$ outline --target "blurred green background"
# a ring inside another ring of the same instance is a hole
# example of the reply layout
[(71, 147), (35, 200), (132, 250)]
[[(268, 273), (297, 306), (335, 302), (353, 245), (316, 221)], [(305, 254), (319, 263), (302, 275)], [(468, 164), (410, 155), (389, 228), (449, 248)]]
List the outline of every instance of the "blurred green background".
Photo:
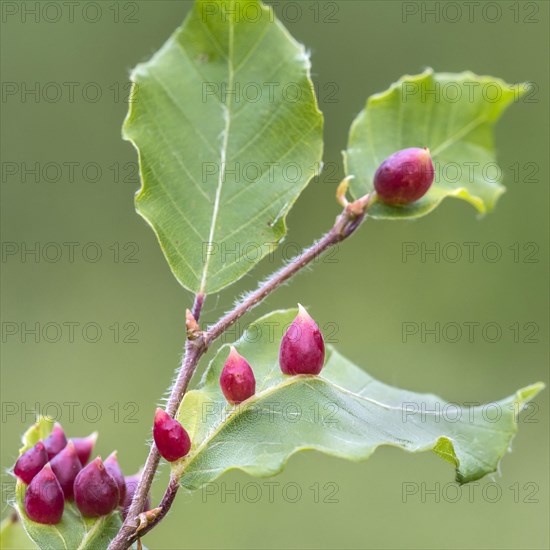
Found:
[[(322, 327), (330, 329), (338, 349), (382, 381), (413, 390), (433, 392), (458, 403), (495, 401), (538, 379), (548, 382), (548, 2), (481, 2), (472, 14), (466, 2), (303, 1), (271, 3), (292, 34), (312, 51), (313, 75), (325, 116), (326, 163), (337, 171), (314, 180), (290, 213), (288, 243), (308, 244), (330, 226), (339, 209), (334, 198), (349, 126), (369, 95), (382, 90), (404, 73), (417, 73), (427, 66), (443, 71), (472, 71), (501, 77), (509, 82), (534, 81), (537, 101), (514, 105), (495, 129), (498, 155), (508, 190), (493, 213), (480, 221), (467, 203), (449, 200), (432, 215), (412, 223), (369, 222), (328, 261), (323, 261), (275, 294), (246, 320), (274, 309), (304, 303)], [(153, 412), (179, 362), (184, 335), (184, 312), (192, 298), (173, 278), (152, 232), (133, 210), (135, 152), (120, 136), (129, 70), (159, 48), (189, 10), (191, 2), (150, 0), (135, 2), (78, 2), (71, 17), (66, 4), (58, 22), (55, 2), (2, 2), (2, 272), (1, 459), (2, 473), (14, 463), (21, 434), (39, 409), (58, 415), (70, 436), (100, 431), (97, 451), (104, 455), (116, 447), (125, 473), (135, 472), (145, 459)], [(217, 494), (181, 494), (165, 523), (145, 539), (149, 548), (549, 548), (548, 390), (522, 420), (512, 451), (501, 463), (501, 472), (457, 496), (452, 467), (432, 454), (409, 455), (393, 448), (381, 448), (368, 462), (353, 464), (309, 452), (293, 457), (283, 474), (271, 480), (256, 480), (235, 472), (221, 478)], [(402, 323), (496, 323), (503, 333), (493, 344), (478, 331), (472, 343), (465, 336), (455, 343), (414, 336), (402, 342)], [(207, 298), (203, 320), (214, 321), (241, 292), (251, 288), (294, 249), (290, 245), (220, 295)], [(403, 261), (402, 248), (405, 241), (432, 248), (435, 244), (480, 242), (474, 260), (412, 256)], [(9, 513), (11, 477), (2, 475), (2, 515)], [(491, 241), (503, 251), (500, 261), (489, 262), (480, 251)], [(263, 494), (258, 503), (247, 502), (245, 485), (254, 481)], [(167, 473), (165, 466), (154, 489), (154, 502), (160, 499)], [(28, 13), (36, 5), (54, 5), (36, 16)], [(21, 253), (37, 245), (40, 257)], [(40, 334), (21, 334), (39, 324)], [(34, 179), (35, 162), (43, 173)], [(303, 494), (294, 503), (296, 485)]]

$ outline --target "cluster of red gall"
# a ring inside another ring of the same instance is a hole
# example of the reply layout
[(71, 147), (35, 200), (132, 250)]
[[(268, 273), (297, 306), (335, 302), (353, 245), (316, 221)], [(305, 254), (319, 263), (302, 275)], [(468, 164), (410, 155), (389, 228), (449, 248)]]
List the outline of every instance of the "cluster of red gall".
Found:
[[(97, 437), (96, 433), (84, 438), (75, 438), (68, 440), (61, 425), (56, 422), (50, 435), (43, 441), (39, 441), (19, 457), (14, 467), (14, 473), (23, 482), (28, 485), (24, 499), (25, 512), (31, 520), (44, 524), (55, 524), (61, 521), (66, 501), (73, 501), (83, 516), (97, 517), (109, 514), (118, 508), (125, 516), (132, 501), (140, 475), (124, 477), (114, 452), (103, 461), (99, 456), (88, 463)], [(324, 363), (325, 351), (323, 338), (319, 328), (303, 307), (299, 305), (299, 313), (282, 338), (279, 354), (279, 361), (282, 372), (287, 375), (319, 375)], [(232, 346), (220, 376), (220, 386), (227, 401), (233, 405), (241, 403), (255, 395), (256, 383), (254, 373), (249, 363)], [(171, 463), (187, 455), (191, 447), (189, 435), (180, 423), (158, 407), (155, 415), (153, 430), (154, 441), (161, 456)]]
[[(287, 375), (319, 375), (324, 364), (325, 350), (323, 337), (317, 325), (300, 304), (298, 314), (283, 336), (280, 346), (279, 355), (279, 362), (282, 372)], [(239, 354), (235, 348), (231, 347), (220, 377), (220, 387), (227, 401), (232, 404), (239, 404), (255, 395), (256, 381), (252, 368), (245, 358)], [(191, 448), (191, 442), (188, 434), (181, 424), (160, 408), (156, 410), (153, 432), (155, 443), (160, 454), (168, 461), (173, 462), (185, 456)]]
[(55, 524), (61, 521), (66, 501), (73, 501), (84, 517), (97, 517), (109, 514), (118, 508), (125, 515), (130, 505), (139, 480), (139, 474), (124, 477), (117, 460), (116, 451), (112, 453), (103, 461), (99, 456), (88, 464), (97, 438), (96, 432), (85, 438), (73, 438), (68, 441), (62, 426), (56, 422), (48, 438), (39, 441), (20, 456), (14, 467), (14, 474), (24, 483), (28, 485), (24, 499), (24, 508), (27, 515), (33, 521), (44, 524)]

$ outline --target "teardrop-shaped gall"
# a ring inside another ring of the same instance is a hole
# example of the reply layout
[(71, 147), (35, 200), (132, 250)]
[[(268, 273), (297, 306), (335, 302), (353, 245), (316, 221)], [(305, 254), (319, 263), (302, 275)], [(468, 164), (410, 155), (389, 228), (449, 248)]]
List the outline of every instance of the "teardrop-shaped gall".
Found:
[(186, 455), (189, 451), (191, 447), (191, 441), (186, 431), (178, 421), (172, 418), (161, 408), (157, 408), (154, 420), (153, 435), (156, 446), (161, 456), (170, 462), (176, 461)]
[(253, 371), (246, 359), (238, 353), (235, 347), (231, 346), (230, 351), (223, 368), (220, 377), (220, 386), (224, 395), (228, 402), (235, 404), (241, 403), (255, 394), (256, 383)]
[(73, 487), (75, 479), (82, 467), (73, 443), (69, 441), (65, 448), (56, 455), (50, 462), (51, 467), (63, 491), (65, 498), (71, 500), (73, 497)]
[(316, 375), (320, 373), (323, 367), (325, 355), (325, 349), (323, 337), (316, 323), (299, 303), (299, 313), (289, 327), (283, 336), (280, 347), (279, 354), (279, 361), (281, 370), (285, 374), (294, 375), (301, 374)]
[(49, 464), (46, 464), (38, 474), (33, 479), (27, 488), (24, 499), (24, 508), (27, 515), (31, 520), (43, 524), (56, 524), (60, 522), (63, 514), (64, 506), (64, 499), (62, 489)]
[(75, 480), (74, 485), (74, 496), (75, 502), (82, 515), (88, 517), (96, 517), (106, 515), (113, 511), (118, 506), (119, 500), (119, 491), (117, 483), (113, 477), (108, 473), (100, 457), (97, 457), (80, 471)]
[(93, 451), (94, 446), (98, 436), (98, 432), (94, 432), (87, 437), (79, 438), (71, 438), (82, 466), (86, 465)]
[(44, 445), (48, 454), (49, 461), (60, 452), (67, 444), (67, 439), (65, 433), (63, 429), (59, 423), (55, 423), (53, 428), (50, 434), (44, 441)]
[(399, 206), (408, 204), (417, 200), (426, 194), (433, 182), (435, 173), (429, 149), (415, 148), (409, 148), (398, 151), (383, 161), (376, 171), (374, 178), (374, 187), (380, 199), (387, 204)]
[[(129, 476), (125, 477), (126, 490), (126, 494), (122, 506), (122, 512), (124, 519), (128, 512), (141, 477), (141, 472), (137, 472), (139, 473)], [(148, 495), (145, 501), (144, 508), (140, 512), (149, 510), (151, 506), (150, 496)]]
[(25, 483), (29, 484), (32, 480), (42, 469), (48, 461), (48, 455), (43, 442), (39, 440), (35, 445), (23, 453), (16, 462), (14, 468), (14, 474)]
[(115, 451), (105, 459), (104, 464), (107, 471), (115, 480), (117, 484), (119, 491), (119, 505), (123, 504), (126, 493), (126, 488), (125, 479), (121, 469), (118, 462), (117, 456), (117, 452)]

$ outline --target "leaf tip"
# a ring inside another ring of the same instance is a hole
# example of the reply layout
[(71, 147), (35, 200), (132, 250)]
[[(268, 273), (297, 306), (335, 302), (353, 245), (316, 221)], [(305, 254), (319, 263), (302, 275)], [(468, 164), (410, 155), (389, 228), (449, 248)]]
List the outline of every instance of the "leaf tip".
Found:
[(546, 388), (546, 384), (540, 381), (525, 387), (517, 391), (515, 395), (515, 402), (521, 407), (531, 400), (542, 391)]

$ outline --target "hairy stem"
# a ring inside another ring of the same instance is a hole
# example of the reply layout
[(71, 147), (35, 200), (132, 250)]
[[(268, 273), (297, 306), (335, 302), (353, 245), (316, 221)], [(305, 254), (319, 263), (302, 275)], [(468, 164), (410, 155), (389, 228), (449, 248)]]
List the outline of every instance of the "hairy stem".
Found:
[[(368, 195), (350, 204), (346, 204), (331, 230), (309, 248), (297, 256), (258, 287), (258, 289), (248, 295), (206, 332), (202, 333), (196, 340), (187, 339), (184, 360), (171, 393), (166, 410), (171, 416), (175, 416), (180, 405), (190, 380), (202, 355), (207, 351), (209, 345), (218, 338), (234, 323), (257, 305), (270, 294), (304, 267), (320, 256), (323, 252), (352, 235), (364, 220), (366, 211), (371, 201)], [(109, 547), (109, 550), (124, 550), (159, 523), (166, 515), (172, 504), (179, 486), (178, 480), (171, 477), (169, 485), (159, 506), (163, 510), (137, 533), (138, 515), (141, 513), (159, 462), (159, 455), (153, 443), (148, 458), (126, 520), (123, 526)], [(198, 294), (195, 299), (192, 316), (198, 321), (203, 302), (205, 296)]]
[(225, 331), (241, 317), (252, 309), (271, 293), (288, 280), (304, 267), (313, 261), (329, 248), (349, 237), (363, 221), (364, 213), (357, 216), (345, 209), (343, 213), (338, 217), (334, 226), (328, 233), (306, 250), (297, 256), (263, 283), (257, 290), (248, 295), (231, 311), (223, 317), (206, 333), (205, 338), (207, 346), (222, 335)]

